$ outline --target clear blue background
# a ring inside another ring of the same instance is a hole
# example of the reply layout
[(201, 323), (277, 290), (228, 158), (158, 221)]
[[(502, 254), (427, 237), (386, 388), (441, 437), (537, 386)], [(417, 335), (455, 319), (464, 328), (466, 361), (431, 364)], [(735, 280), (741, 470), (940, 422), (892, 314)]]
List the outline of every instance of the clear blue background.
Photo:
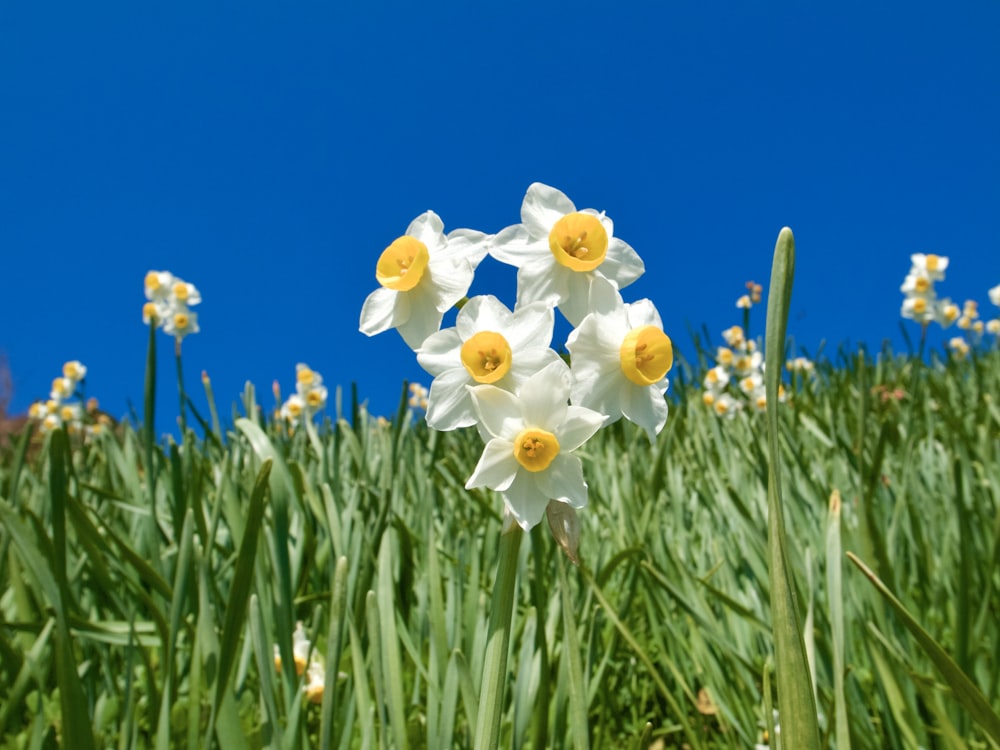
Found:
[[(380, 252), (421, 212), (433, 208), (450, 228), (467, 227), (493, 232), (517, 221), (524, 189), (534, 180), (560, 187), (581, 207), (604, 209), (646, 262), (647, 272), (624, 296), (653, 298), (680, 352), (694, 354), (688, 327), (718, 332), (740, 320), (734, 302), (748, 278), (767, 283), (774, 240), (782, 224), (795, 229), (799, 253), (790, 332), (808, 351), (889, 339), (899, 348), (900, 285), (912, 252), (936, 252), (952, 258), (941, 295), (978, 299), (984, 316), (996, 315), (985, 290), (1000, 282), (1000, 4), (979, 3), (709, 3), (373, 3), (4, 3), (0, 8), (0, 343), (14, 375), (13, 412), (44, 396), (65, 359), (80, 358), (89, 368), (87, 389), (114, 415), (141, 403), (147, 330), (140, 319), (145, 271), (167, 268), (201, 288), (200, 332), (183, 343), (189, 388), (203, 405), (197, 374), (208, 370), (225, 416), (249, 379), (268, 408), (272, 380), (291, 391), (296, 361), (308, 362), (332, 385), (355, 383), (375, 414), (394, 412), (402, 378), (430, 381), (395, 331), (370, 339), (357, 332), (361, 303), (375, 287), (374, 264)], [(161, 335), (161, 430), (170, 429), (176, 410), (171, 341)], [(494, 292), (513, 305), (514, 271), (487, 258), (472, 293)]]

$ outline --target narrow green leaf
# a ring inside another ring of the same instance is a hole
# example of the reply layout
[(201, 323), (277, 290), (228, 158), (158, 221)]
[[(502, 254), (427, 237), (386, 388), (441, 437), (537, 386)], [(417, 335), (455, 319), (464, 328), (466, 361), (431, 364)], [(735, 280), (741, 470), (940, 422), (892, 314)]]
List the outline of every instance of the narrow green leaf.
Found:
[(987, 733), (994, 742), (1000, 744), (1000, 718), (975, 684), (957, 665), (946, 651), (927, 632), (873, 571), (852, 553), (847, 551), (847, 556), (871, 582), (900, 618), (907, 629), (936, 666), (958, 701)]
[(228, 689), (229, 678), (244, 627), (249, 596), (253, 578), (258, 538), (264, 512), (264, 508), (272, 462), (265, 459), (258, 473), (250, 499), (245, 529), (240, 545), (225, 612), (212, 712), (215, 715)]

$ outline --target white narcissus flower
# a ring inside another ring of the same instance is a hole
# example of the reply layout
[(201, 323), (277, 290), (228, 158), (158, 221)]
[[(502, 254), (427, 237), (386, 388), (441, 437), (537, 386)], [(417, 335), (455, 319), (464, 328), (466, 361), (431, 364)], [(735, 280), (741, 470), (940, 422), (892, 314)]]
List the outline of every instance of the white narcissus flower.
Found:
[(459, 310), (455, 327), (432, 333), (417, 351), (417, 359), (421, 366), (434, 377), (427, 401), (426, 419), (429, 427), (445, 431), (476, 424), (477, 419), (467, 385), (490, 384), (514, 393), (526, 379), (550, 363), (559, 359), (558, 354), (550, 347), (554, 323), (553, 310), (541, 303), (521, 307), (513, 313), (494, 296), (473, 297)]
[(306, 404), (304, 398), (297, 393), (290, 396), (281, 407), (280, 412), (280, 417), (287, 421), (294, 423), (299, 421), (306, 409)]
[(174, 278), (172, 274), (168, 271), (150, 271), (146, 274), (144, 283), (145, 289), (145, 295), (147, 299), (155, 302), (166, 301), (171, 294)]
[(178, 305), (172, 307), (163, 323), (163, 328), (164, 332), (175, 337), (177, 340), (181, 340), (189, 334), (196, 333), (200, 330), (197, 319), (197, 313), (189, 310), (184, 306)]
[[(306, 634), (303, 623), (299, 620), (293, 632), (293, 657), (296, 674), (301, 675), (305, 672), (309, 663), (309, 659), (312, 649), (312, 645)], [(274, 661), (276, 669), (281, 671), (282, 665), (279, 646), (275, 644), (273, 649)]]
[(566, 344), (570, 352), (574, 379), (571, 402), (605, 414), (607, 424), (623, 417), (643, 427), (652, 443), (667, 420), (668, 408), (663, 395), (670, 384), (666, 376), (673, 363), (672, 343), (662, 329), (662, 321), (653, 303), (647, 298), (631, 304), (623, 304), (618, 292), (614, 292), (615, 301), (610, 305), (601, 300), (598, 305), (609, 311), (590, 313), (569, 336)]
[(568, 366), (560, 360), (547, 366), (524, 382), (517, 396), (490, 384), (469, 387), (478, 418), (478, 428), (486, 444), (479, 462), (465, 488), (486, 487), (501, 492), (507, 509), (522, 528), (528, 530), (537, 525), (544, 515), (550, 500), (564, 502), (579, 510), (587, 504), (587, 489), (580, 458), (570, 454), (593, 435), (604, 422), (604, 415), (586, 408), (568, 405), (571, 387), (571, 376)]
[(454, 230), (446, 236), (443, 232), (443, 221), (432, 211), (427, 211), (412, 222), (404, 234), (389, 245), (380, 256), (376, 268), (376, 278), (381, 286), (365, 299), (360, 318), (360, 331), (371, 336), (395, 327), (411, 349), (418, 349), (425, 339), (439, 328), (444, 313), (466, 294), (472, 282), (475, 269), (486, 253), (489, 237), (483, 233), (465, 229)]
[(926, 254), (918, 253), (911, 255), (911, 274), (925, 275), (932, 281), (939, 281), (944, 279), (944, 273), (949, 263), (948, 257), (934, 254)]
[(604, 213), (589, 209), (578, 211), (568, 197), (559, 190), (540, 183), (533, 183), (528, 189), (521, 207), (522, 223), (505, 228), (495, 237), (490, 252), (497, 260), (518, 267), (517, 307), (538, 301), (557, 306), (568, 321), (576, 327), (589, 312), (595, 311), (594, 298), (604, 288), (623, 289), (644, 273), (644, 264), (630, 245), (613, 236), (613, 222)]
[(66, 378), (71, 380), (75, 383), (77, 383), (85, 378), (88, 369), (78, 360), (71, 360), (63, 364), (63, 376)]
[(992, 304), (1000, 307), (1000, 284), (988, 290), (988, 297)]
[(909, 296), (904, 299), (901, 310), (902, 317), (915, 320), (917, 322), (926, 324), (934, 320), (936, 316), (936, 306), (933, 299), (926, 296)]

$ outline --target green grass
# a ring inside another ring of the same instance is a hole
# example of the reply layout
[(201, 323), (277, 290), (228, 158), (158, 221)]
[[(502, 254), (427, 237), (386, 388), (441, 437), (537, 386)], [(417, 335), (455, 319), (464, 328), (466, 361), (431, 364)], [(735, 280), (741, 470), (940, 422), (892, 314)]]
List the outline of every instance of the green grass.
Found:
[[(62, 747), (385, 748), (471, 747), (500, 538), (500, 498), (489, 491), (463, 489), (482, 447), (474, 430), (435, 434), (404, 412), (384, 426), (354, 403), (350, 417), (291, 435), (261, 418), (236, 420), (225, 434), (151, 442), (153, 430), (128, 424), (88, 445), (58, 433), (43, 442), (29, 436), (0, 459), (0, 748)], [(992, 747), (987, 733), (1000, 701), (1000, 351), (994, 349), (964, 361), (921, 361), (885, 353), (842, 352), (817, 368), (817, 378), (794, 384), (777, 420), (787, 559), (814, 678), (821, 746), (845, 748)], [(514, 748), (753, 747), (777, 698), (762, 691), (775, 684), (767, 542), (768, 464), (766, 416), (747, 413), (721, 421), (700, 404), (697, 367), (678, 363), (668, 424), (654, 446), (632, 424), (613, 424), (582, 448), (591, 504), (579, 514), (581, 567), (571, 566), (543, 524), (522, 540), (500, 746)], [(294, 670), (274, 670), (273, 647), (291, 665), (295, 621), (300, 620), (328, 663), (323, 704), (307, 702)], [(937, 654), (845, 552), (862, 560), (942, 651)], [(240, 410), (255, 415), (254, 394), (248, 390)]]

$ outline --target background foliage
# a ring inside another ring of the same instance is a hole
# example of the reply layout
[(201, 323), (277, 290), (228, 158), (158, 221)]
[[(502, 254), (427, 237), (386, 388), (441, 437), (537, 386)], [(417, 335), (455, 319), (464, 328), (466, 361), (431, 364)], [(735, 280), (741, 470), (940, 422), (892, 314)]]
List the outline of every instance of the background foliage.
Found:
[[(463, 488), (482, 448), (475, 432), (433, 433), (403, 407), (392, 421), (378, 420), (354, 402), (342, 417), (293, 434), (264, 417), (249, 386), (226, 432), (193, 416), (182, 442), (152, 439), (152, 427), (125, 424), (89, 443), (57, 431), (43, 441), (28, 432), (2, 453), (0, 471), (0, 747), (199, 747), (340, 748), (465, 747), (471, 743), (500, 526), (499, 497)], [(701, 362), (676, 369), (669, 422), (654, 446), (630, 423), (608, 427), (582, 449), (591, 503), (581, 514), (581, 567), (571, 566), (543, 526), (522, 543), (503, 744), (514, 748), (639, 747), (746, 748), (759, 741), (772, 702), (766, 530), (768, 464), (764, 416), (746, 411), (731, 420), (717, 419), (700, 401)], [(882, 596), (843, 553), (850, 550), (871, 567), (997, 709), (1000, 686), (1000, 408), (1000, 350), (958, 361), (844, 351), (817, 366), (816, 378), (793, 381), (780, 415), (780, 442), (789, 563), (799, 587), (824, 745), (857, 748), (991, 746)], [(275, 670), (273, 645), (291, 665), (291, 631), (300, 619), (327, 663), (323, 704), (308, 703), (293, 670)], [(573, 711), (583, 707), (590, 736), (574, 731)]]

